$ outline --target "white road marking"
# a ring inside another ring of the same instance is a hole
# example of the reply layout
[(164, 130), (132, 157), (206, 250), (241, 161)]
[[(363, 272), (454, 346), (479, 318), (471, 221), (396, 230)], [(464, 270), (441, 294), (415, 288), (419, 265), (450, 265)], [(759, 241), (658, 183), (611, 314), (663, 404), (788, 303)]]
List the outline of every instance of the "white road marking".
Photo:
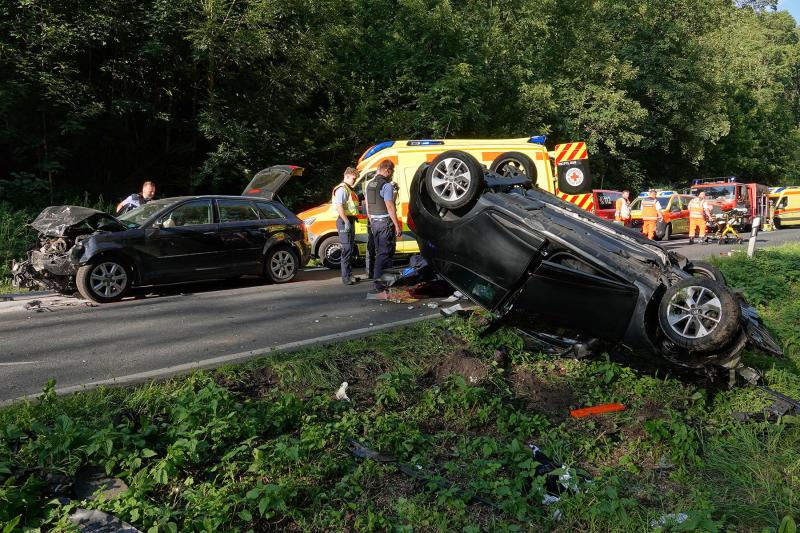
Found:
[[(375, 326), (366, 327), (283, 344), (277, 346), (260, 348), (163, 368), (131, 374), (114, 378), (55, 389), (56, 394), (60, 395), (89, 390), (104, 386), (116, 386), (129, 385), (152, 379), (162, 379), (200, 369), (214, 368), (230, 362), (240, 362), (245, 360), (278, 352), (288, 352), (314, 345), (339, 340), (352, 339), (385, 330), (397, 328), (440, 316), (436, 313), (412, 318)], [(42, 393), (38, 393), (0, 401), (0, 406), (10, 405), (22, 400), (35, 400)]]
[(17, 365), (36, 364), (41, 363), (41, 361), (23, 361), (19, 362), (0, 362), (0, 366), (10, 366)]

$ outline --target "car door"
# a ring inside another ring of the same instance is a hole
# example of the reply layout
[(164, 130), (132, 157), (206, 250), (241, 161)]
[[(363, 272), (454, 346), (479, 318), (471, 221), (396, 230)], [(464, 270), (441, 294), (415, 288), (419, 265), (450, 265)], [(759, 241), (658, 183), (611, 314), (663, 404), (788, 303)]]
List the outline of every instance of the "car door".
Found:
[(672, 223), (672, 234), (681, 234), (688, 233), (688, 213), (684, 213), (685, 207), (687, 206), (683, 206), (681, 198), (677, 195), (674, 195), (671, 199), (669, 207), (670, 216)]
[(221, 243), (221, 261), (225, 268), (236, 274), (260, 273), (261, 258), (267, 234), (267, 229), (254, 202), (249, 200), (221, 198), (216, 200), (219, 219), (219, 232)]
[(221, 244), (218, 233), (218, 226), (214, 220), (212, 199), (197, 199), (182, 203), (159, 218), (146, 232), (147, 269), (143, 274), (148, 283), (158, 283), (200, 279), (218, 274), (221, 270), (219, 262)]

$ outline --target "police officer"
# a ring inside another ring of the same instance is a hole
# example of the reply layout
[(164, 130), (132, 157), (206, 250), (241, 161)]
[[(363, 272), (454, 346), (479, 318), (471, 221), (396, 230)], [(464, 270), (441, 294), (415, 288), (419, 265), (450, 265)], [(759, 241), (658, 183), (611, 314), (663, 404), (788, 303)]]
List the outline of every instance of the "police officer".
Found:
[(397, 217), (395, 205), (395, 191), (391, 181), (394, 173), (394, 164), (389, 160), (384, 160), (379, 163), (374, 179), (369, 182), (365, 188), (365, 196), (371, 233), (374, 241), (376, 255), (373, 275), (375, 291), (381, 291), (385, 289), (380, 280), (383, 271), (390, 268), (395, 250), (396, 240), (402, 233), (402, 229)]
[(642, 232), (647, 238), (652, 240), (655, 236), (656, 226), (658, 221), (663, 220), (663, 213), (660, 204), (656, 198), (656, 190), (650, 189), (648, 197), (642, 199), (641, 205), (641, 209), (643, 224)]
[(117, 205), (116, 212), (118, 215), (139, 207), (150, 201), (154, 198), (156, 190), (155, 184), (151, 181), (145, 181), (142, 186), (142, 189), (140, 193), (135, 193), (130, 195)]
[(336, 224), (341, 246), (341, 268), (342, 282), (348, 285), (352, 285), (356, 282), (352, 275), (352, 261), (354, 242), (355, 224), (359, 210), (359, 201), (353, 186), (358, 176), (358, 172), (355, 168), (349, 167), (344, 171), (343, 180), (332, 190), (332, 203), (338, 214)]
[(621, 197), (616, 200), (615, 207), (615, 213), (614, 218), (615, 222), (619, 223), (625, 226), (629, 226), (631, 221), (631, 214), (629, 198), (629, 191), (624, 190)]
[(698, 196), (692, 199), (688, 204), (689, 216), (689, 244), (694, 244), (694, 238), (697, 232), (702, 243), (707, 245), (706, 234), (706, 220), (711, 217), (711, 207), (705, 199), (705, 192), (701, 191)]

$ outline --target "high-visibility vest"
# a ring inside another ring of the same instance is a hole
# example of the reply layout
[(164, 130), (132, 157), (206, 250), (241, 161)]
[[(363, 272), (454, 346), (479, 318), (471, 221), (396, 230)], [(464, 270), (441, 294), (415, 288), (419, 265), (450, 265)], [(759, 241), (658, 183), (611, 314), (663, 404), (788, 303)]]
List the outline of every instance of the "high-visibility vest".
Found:
[(356, 217), (359, 213), (359, 202), (358, 197), (354, 190), (345, 182), (342, 182), (334, 187), (332, 193), (332, 203), (334, 202), (336, 190), (343, 186), (348, 194), (346, 202), (342, 204), (344, 209), (345, 215)]
[(625, 198), (621, 197), (616, 200), (615, 215), (619, 217), (620, 220), (626, 220), (631, 218), (630, 211), (629, 202)]
[(705, 219), (705, 201), (700, 199), (696, 197), (690, 201), (688, 205), (689, 213), (689, 217), (692, 219)]
[(641, 211), (643, 220), (658, 220), (658, 215), (657, 200), (652, 198), (644, 198), (641, 203)]

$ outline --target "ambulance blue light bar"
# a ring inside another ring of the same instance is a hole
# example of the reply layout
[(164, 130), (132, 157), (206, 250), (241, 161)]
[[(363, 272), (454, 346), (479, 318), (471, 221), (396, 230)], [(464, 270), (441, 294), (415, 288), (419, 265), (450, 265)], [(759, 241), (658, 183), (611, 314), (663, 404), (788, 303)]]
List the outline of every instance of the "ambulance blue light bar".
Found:
[(446, 144), (441, 140), (437, 140), (423, 139), (421, 140), (411, 140), (407, 142), (407, 146), (421, 146), (442, 145)]
[(539, 144), (544, 145), (546, 141), (547, 137), (546, 135), (538, 135), (536, 136), (532, 136), (528, 141), (528, 143)]
[(394, 145), (394, 141), (384, 141), (373, 146), (366, 151), (361, 158), (362, 161), (370, 157), (376, 153), (380, 151), (391, 147)]

